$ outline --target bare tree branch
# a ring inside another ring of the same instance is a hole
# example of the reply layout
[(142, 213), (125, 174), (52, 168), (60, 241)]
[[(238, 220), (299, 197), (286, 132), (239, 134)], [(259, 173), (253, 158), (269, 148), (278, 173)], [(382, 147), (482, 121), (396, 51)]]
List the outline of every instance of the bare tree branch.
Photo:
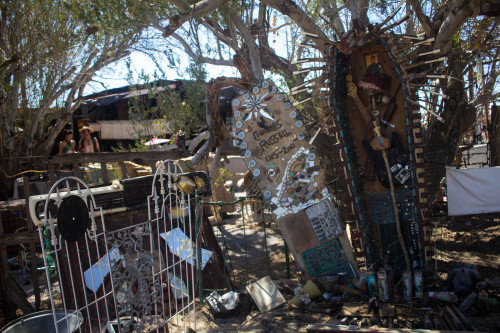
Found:
[(327, 44), (324, 42), (329, 40), (328, 36), (324, 32), (308, 14), (293, 1), (289, 0), (261, 0), (270, 7), (274, 8), (283, 14), (288, 16), (305, 32), (311, 33), (319, 36), (314, 41), (314, 42), (322, 54), (327, 54), (329, 49)]
[(190, 19), (200, 17), (207, 14), (212, 11), (216, 9), (230, 0), (204, 0), (200, 1), (191, 7), (183, 0), (169, 0), (169, 2), (176, 6), (181, 14), (173, 18), (172, 19), (168, 26), (162, 29), (164, 38), (168, 37), (178, 29), (183, 24)]
[(413, 10), (423, 29), (427, 36), (431, 37), (433, 34), (431, 28), (431, 22), (428, 16), (425, 15), (423, 11), (420, 3), (419, 0), (407, 0), (407, 1), (411, 6)]
[(472, 14), (472, 9), (470, 5), (469, 0), (455, 0), (448, 15), (444, 21), (441, 25), (437, 34), (435, 38), (434, 49), (440, 49), (440, 54), (443, 55), (448, 53), (452, 45), (453, 37), (460, 28), (464, 23)]
[(232, 66), (234, 65), (232, 61), (233, 60), (218, 59), (208, 58), (208, 57), (196, 55), (196, 54), (190, 46), (181, 36), (174, 32), (171, 36), (181, 43), (185, 52), (194, 60), (200, 61), (204, 63), (215, 65), (224, 66)]
[(221, 27), (215, 22), (214, 22), (208, 18), (204, 20), (203, 25), (208, 29), (215, 35), (217, 39), (221, 41), (225, 44), (234, 49), (238, 48), (237, 43), (236, 43), (226, 35), (223, 32)]
[(341, 38), (345, 32), (345, 28), (340, 18), (339, 13), (341, 10), (345, 8), (345, 5), (338, 8), (335, 1), (320, 0), (320, 6), (325, 12), (328, 16), (329, 20), (329, 24), (334, 31), (338, 38)]
[(252, 66), (253, 73), (256, 81), (261, 81), (263, 78), (262, 67), (261, 60), (259, 56), (258, 47), (249, 29), (243, 22), (239, 16), (234, 12), (231, 8), (229, 14), (231, 20), (235, 25), (240, 33), (241, 36), (247, 45), (249, 53)]

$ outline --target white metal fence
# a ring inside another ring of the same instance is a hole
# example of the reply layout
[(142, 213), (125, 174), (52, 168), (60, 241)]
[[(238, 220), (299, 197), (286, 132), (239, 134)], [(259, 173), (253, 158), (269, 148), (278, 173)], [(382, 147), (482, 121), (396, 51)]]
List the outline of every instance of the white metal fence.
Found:
[(107, 228), (103, 209), (97, 206), (92, 190), (78, 178), (68, 177), (59, 180), (51, 188), (44, 205), (44, 224), (39, 230), (48, 288), (54, 321), (57, 322), (56, 332), (170, 332), (185, 331), (189, 328), (196, 329), (195, 293), (197, 284), (195, 271), (196, 251), (195, 222), (195, 209), (191, 209), (192, 198), (179, 190), (173, 178), (183, 171), (174, 161), (165, 161), (158, 168), (153, 178), (151, 192), (147, 199), (148, 218), (140, 223), (123, 223), (123, 227)]

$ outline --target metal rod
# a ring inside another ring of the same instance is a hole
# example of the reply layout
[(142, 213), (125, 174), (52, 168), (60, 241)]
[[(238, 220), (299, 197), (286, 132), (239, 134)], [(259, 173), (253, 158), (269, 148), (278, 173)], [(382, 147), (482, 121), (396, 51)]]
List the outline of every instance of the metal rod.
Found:
[(263, 221), (265, 246), (266, 260), (266, 267), (267, 275), (270, 276), (269, 263), (269, 256), (267, 242), (267, 236), (266, 225), (264, 207), (264, 202), (262, 198), (261, 201), (261, 205), (262, 217)]
[(289, 279), (291, 278), (290, 271), (290, 265), (289, 250), (286, 242), (285, 239), (283, 239), (284, 243), (285, 257), (286, 265), (287, 275), (287, 279)]
[(248, 281), (249, 274), (248, 256), (248, 251), (246, 237), (246, 230), (244, 212), (244, 208), (245, 206), (242, 200), (241, 205), (242, 217), (243, 229), (244, 239), (245, 257), (246, 276), (246, 281)]
[[(196, 225), (196, 236), (195, 240), (196, 244), (198, 258), (201, 258), (202, 254), (201, 249), (201, 214), (197, 216)], [(203, 288), (202, 265), (202, 259), (195, 261), (197, 262), (198, 278), (198, 289), (200, 304), (203, 305)], [(197, 208), (200, 203), (199, 196), (199, 192), (197, 189), (195, 192), (195, 204)], [(202, 209), (199, 210), (202, 211)]]

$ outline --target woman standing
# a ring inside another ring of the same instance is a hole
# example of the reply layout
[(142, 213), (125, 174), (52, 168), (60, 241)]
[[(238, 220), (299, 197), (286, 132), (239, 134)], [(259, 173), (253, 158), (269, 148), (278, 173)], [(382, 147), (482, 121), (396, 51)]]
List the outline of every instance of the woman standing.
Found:
[[(69, 129), (65, 129), (63, 133), (64, 133), (64, 138), (59, 143), (59, 154), (68, 154), (75, 153), (75, 149), (76, 143), (73, 139), (73, 131)], [(62, 167), (63, 170), (71, 170), (73, 169), (73, 165), (71, 164), (63, 164)], [(67, 174), (63, 174), (63, 176), (65, 175)]]
[(74, 140), (73, 139), (73, 131), (69, 129), (65, 129), (67, 130), (64, 130), (64, 138), (59, 143), (59, 154), (64, 154), (75, 153), (75, 148), (76, 144)]

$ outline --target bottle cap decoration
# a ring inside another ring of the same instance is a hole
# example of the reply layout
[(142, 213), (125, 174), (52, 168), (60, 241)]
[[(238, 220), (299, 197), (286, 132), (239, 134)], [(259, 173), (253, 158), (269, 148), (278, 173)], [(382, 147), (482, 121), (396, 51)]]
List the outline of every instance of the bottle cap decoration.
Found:
[(259, 176), (261, 172), (260, 173), (260, 169), (256, 168), (258, 169), (254, 169), (252, 173), (254, 177), (258, 177)]
[[(324, 198), (328, 192), (324, 183), (324, 174), (320, 167), (313, 147), (305, 139), (308, 133), (298, 130), (304, 127), (304, 122), (285, 95), (279, 91), (272, 81), (267, 80), (255, 86), (232, 101), (234, 121), (237, 131), (234, 135), (241, 141), (239, 146), (242, 150), (241, 155), (248, 159), (248, 166), (251, 170), (253, 177), (257, 179), (260, 187), (266, 189), (263, 194), (272, 206), (277, 217), (302, 209)], [(266, 166), (263, 172), (259, 166)], [(265, 176), (261, 177), (262, 172)]]

